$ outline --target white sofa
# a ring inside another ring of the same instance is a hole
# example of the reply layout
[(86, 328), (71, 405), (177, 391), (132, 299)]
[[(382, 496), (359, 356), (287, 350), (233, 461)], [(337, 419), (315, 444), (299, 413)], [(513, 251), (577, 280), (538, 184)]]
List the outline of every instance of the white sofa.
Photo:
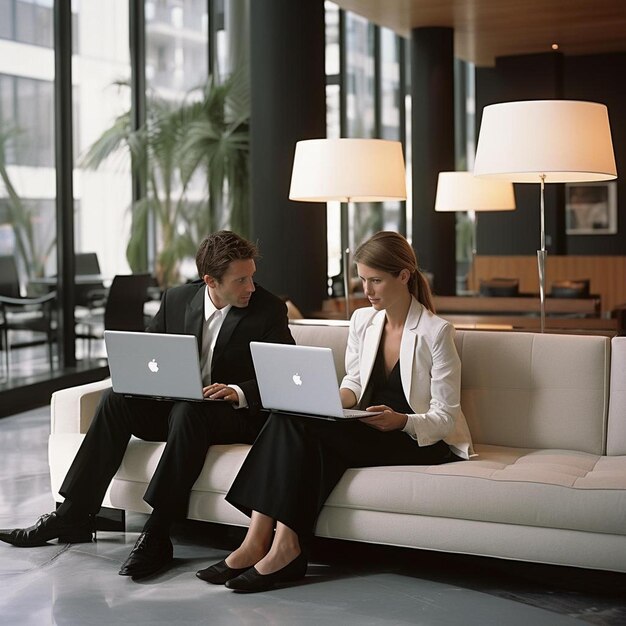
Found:
[[(626, 572), (626, 338), (481, 331), (457, 331), (456, 343), (462, 362), (462, 404), (479, 456), (466, 461), (439, 466), (376, 467), (348, 470), (330, 496), (318, 519), (317, 536), (571, 566)], [(109, 380), (58, 391), (52, 396), (49, 453), (52, 490), (59, 502), (58, 489), (89, 424), (100, 395)], [(213, 446), (190, 498), (188, 518), (244, 526), (249, 520), (223, 499), (248, 449), (246, 445)], [(143, 512), (151, 510), (141, 498), (164, 445), (133, 439), (103, 503), (108, 507)], [(302, 322), (291, 325), (297, 343), (332, 347), (339, 377), (343, 375), (343, 357), (348, 329), (343, 323)]]

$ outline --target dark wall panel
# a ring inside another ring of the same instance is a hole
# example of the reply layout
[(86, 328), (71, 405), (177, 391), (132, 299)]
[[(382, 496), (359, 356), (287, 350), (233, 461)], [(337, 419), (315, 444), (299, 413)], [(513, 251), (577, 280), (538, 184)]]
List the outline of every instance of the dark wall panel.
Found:
[[(477, 138), (484, 107), (490, 104), (513, 101), (560, 98), (562, 93), (563, 57), (558, 52), (497, 58), (495, 68), (476, 68), (476, 80)], [(506, 254), (518, 255), (533, 254), (540, 248), (540, 187), (538, 179), (537, 184), (519, 184), (515, 186), (516, 211), (480, 214), (478, 219), (477, 246), (479, 254), (491, 255)], [(564, 224), (558, 224), (557, 205), (562, 194), (562, 185), (548, 185), (545, 190), (546, 224), (546, 247), (549, 253), (564, 253), (562, 234)]]
[(417, 28), (412, 31), (412, 143), (413, 213), (412, 240), (417, 252), (421, 267), (433, 274), (434, 291), (442, 295), (455, 293), (455, 222), (453, 213), (436, 213), (434, 209), (438, 172), (454, 170), (454, 87), (453, 32), (451, 28)]
[(322, 0), (266, 0), (251, 3), (251, 63), (250, 68), (252, 95), (251, 138), (252, 235), (260, 245), (262, 257), (258, 265), (257, 280), (275, 293), (288, 296), (305, 313), (319, 309), (326, 294), (327, 267), (326, 220), (325, 205), (289, 201), (288, 197), (295, 144), (302, 139), (325, 137), (326, 128), (324, 50), (324, 4)]
[(626, 74), (626, 52), (623, 53), (566, 57), (564, 82), (566, 97), (570, 99), (595, 101), (605, 104), (608, 108), (618, 175), (617, 183), (618, 231), (617, 235), (567, 235), (567, 248), (569, 254), (586, 255), (615, 255), (626, 254), (626, 83), (623, 78)]
[[(565, 235), (565, 200), (564, 185), (546, 185), (546, 247), (550, 253), (581, 255), (626, 254), (626, 181), (619, 176), (626, 166), (626, 83), (620, 78), (626, 74), (626, 52), (609, 54), (565, 57), (558, 53), (551, 53), (498, 58), (495, 68), (476, 68), (477, 134), (484, 106), (498, 102), (531, 99), (544, 99), (559, 98), (600, 102), (608, 106), (618, 173), (618, 235)], [(478, 253), (491, 255), (532, 254), (539, 248), (539, 185), (516, 184), (517, 212), (479, 215), (478, 242)]]

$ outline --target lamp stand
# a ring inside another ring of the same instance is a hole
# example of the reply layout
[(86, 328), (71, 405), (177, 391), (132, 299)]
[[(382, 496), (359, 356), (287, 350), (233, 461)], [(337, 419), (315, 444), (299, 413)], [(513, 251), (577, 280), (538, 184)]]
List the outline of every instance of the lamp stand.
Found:
[(343, 251), (342, 256), (344, 271), (344, 300), (345, 316), (348, 321), (351, 313), (350, 306), (350, 291), (351, 287), (350, 280), (350, 259), (351, 255), (350, 246), (350, 198), (348, 197), (344, 199), (346, 203), (345, 222), (345, 227), (346, 235), (345, 240), (347, 244)]
[(544, 200), (545, 174), (541, 174), (540, 177), (541, 182), (540, 205), (541, 249), (537, 251), (540, 298), (540, 302), (541, 332), (543, 333), (545, 329), (545, 265), (547, 254), (545, 246), (545, 205)]
[(477, 251), (477, 215), (475, 211), (469, 211), (468, 215), (471, 225), (471, 264), (470, 268), (471, 274), (471, 280), (473, 287), (471, 291), (475, 295), (479, 293), (479, 291), (476, 280), (476, 269), (475, 267)]
[(346, 319), (350, 319), (350, 297), (349, 293), (350, 285), (349, 272), (348, 270), (350, 262), (350, 248), (348, 247), (343, 250), (344, 278), (344, 303)]

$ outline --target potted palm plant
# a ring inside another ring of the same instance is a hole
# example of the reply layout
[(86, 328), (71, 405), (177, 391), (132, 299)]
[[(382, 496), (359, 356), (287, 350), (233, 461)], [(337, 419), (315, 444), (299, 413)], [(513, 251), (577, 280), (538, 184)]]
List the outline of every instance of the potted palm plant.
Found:
[[(144, 271), (148, 216), (152, 216), (157, 227), (158, 249), (153, 270), (160, 285), (165, 288), (179, 281), (179, 261), (194, 255), (201, 239), (210, 231), (225, 227), (247, 235), (249, 184), (249, 89), (243, 73), (237, 72), (220, 84), (210, 76), (202, 89), (192, 90), (183, 102), (173, 103), (153, 95), (149, 96), (146, 123), (140, 129), (132, 130), (130, 111), (123, 114), (94, 142), (82, 160), (83, 167), (96, 169), (106, 158), (122, 150), (130, 153), (135, 174), (142, 177), (147, 191), (146, 196), (133, 204), (131, 233), (127, 248), (127, 258), (133, 271)], [(200, 199), (190, 196), (190, 189), (199, 185), (202, 191)]]

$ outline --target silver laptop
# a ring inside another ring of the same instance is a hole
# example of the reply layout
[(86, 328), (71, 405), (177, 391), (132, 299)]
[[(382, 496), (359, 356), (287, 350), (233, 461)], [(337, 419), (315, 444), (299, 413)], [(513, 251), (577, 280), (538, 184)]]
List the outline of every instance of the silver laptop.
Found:
[(191, 335), (105, 330), (104, 335), (113, 389), (117, 393), (134, 396), (182, 400), (208, 400), (202, 396), (202, 384), (197, 341), (195, 336)]
[(355, 419), (377, 415), (373, 412), (342, 408), (332, 350), (328, 348), (257, 342), (251, 342), (250, 347), (262, 404), (265, 409), (286, 413), (293, 413), (329, 419)]

